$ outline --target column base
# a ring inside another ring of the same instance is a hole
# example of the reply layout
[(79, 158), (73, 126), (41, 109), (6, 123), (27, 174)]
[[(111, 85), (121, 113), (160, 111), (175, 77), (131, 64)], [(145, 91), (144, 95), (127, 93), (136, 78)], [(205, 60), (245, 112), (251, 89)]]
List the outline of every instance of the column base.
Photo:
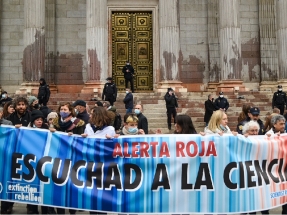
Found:
[(182, 82), (173, 80), (169, 80), (171, 81), (165, 81), (159, 82), (156, 89), (154, 90), (157, 92), (165, 92), (163, 93), (167, 92), (168, 87), (169, 88), (174, 88), (172, 89), (176, 92), (187, 92), (187, 87), (186, 89), (183, 85), (182, 87)]
[(85, 85), (81, 91), (81, 93), (86, 94), (88, 94), (89, 93), (94, 95), (94, 98), (98, 98), (97, 97), (101, 98), (102, 91), (104, 87), (104, 83), (100, 81), (88, 81), (90, 82), (86, 82)]
[(248, 91), (250, 90), (243, 85), (243, 81), (241, 80), (223, 80), (223, 82), (222, 80), (217, 88), (217, 92), (233, 92), (231, 93), (242, 92)]
[[(277, 86), (279, 85), (279, 82), (275, 81), (263, 81), (260, 83), (259, 90), (262, 91), (268, 91), (272, 92), (277, 91)], [(285, 81), (286, 85), (284, 86), (287, 86), (287, 81), (286, 83)], [(281, 84), (284, 88), (283, 84), (280, 83)]]
[(216, 92), (218, 87), (220, 84), (219, 82), (209, 82), (207, 87), (207, 91), (210, 92)]
[(20, 95), (28, 95), (28, 96), (32, 95), (36, 95), (36, 96), (38, 95), (39, 83), (40, 82), (26, 82), (22, 83), (20, 88), (19, 89), (18, 91), (17, 89), (15, 94)]

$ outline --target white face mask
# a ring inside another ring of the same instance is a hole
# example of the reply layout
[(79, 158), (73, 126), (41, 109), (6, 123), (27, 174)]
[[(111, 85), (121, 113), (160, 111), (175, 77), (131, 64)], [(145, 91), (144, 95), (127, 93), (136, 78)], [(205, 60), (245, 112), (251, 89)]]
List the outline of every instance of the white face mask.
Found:
[(131, 65), (128, 63), (126, 63), (126, 65)]
[(225, 96), (221, 95), (218, 97), (222, 98)]
[(280, 91), (282, 91), (282, 88), (277, 89)]
[(130, 91), (126, 91), (126, 94), (130, 93), (128, 92)]

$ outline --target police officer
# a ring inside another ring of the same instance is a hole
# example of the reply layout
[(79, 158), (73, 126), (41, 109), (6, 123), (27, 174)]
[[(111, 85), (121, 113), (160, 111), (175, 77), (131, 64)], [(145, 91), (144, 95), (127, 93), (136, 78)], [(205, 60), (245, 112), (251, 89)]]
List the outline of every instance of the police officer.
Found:
[(220, 91), (219, 96), (215, 101), (214, 103), (216, 110), (218, 110), (227, 111), (227, 110), (229, 107), (229, 103), (227, 99), (226, 98), (225, 99), (222, 91), (221, 93)]
[(257, 122), (259, 124), (260, 128), (258, 134), (259, 135), (263, 135), (265, 134), (263, 121), (261, 120), (259, 116), (260, 114), (260, 109), (257, 107), (253, 107), (251, 108), (250, 109), (250, 110), (248, 114), (248, 117), (242, 121), (237, 125), (237, 132), (240, 134), (242, 134), (242, 130), (244, 125), (248, 122), (252, 120)]
[(133, 81), (134, 73), (134, 68), (131, 66), (129, 61), (126, 61), (126, 66), (123, 67), (122, 72), (124, 73), (125, 83), (125, 87), (128, 88), (128, 82), (130, 82), (130, 88), (133, 94), (134, 92), (134, 85)]
[(166, 103), (167, 114), (168, 120), (167, 118), (168, 125), (168, 129), (171, 130), (171, 116), (173, 115), (174, 120), (174, 124), (176, 123), (175, 120), (177, 114), (177, 110), (178, 106), (177, 99), (174, 94), (174, 92), (172, 88), (168, 88), (168, 92), (166, 94), (164, 98)]
[(40, 78), (39, 82), (40, 86), (39, 85), (38, 95), (37, 97), (39, 101), (37, 102), (41, 105), (44, 104), (42, 105), (46, 106), (49, 100), (50, 94), (49, 84), (48, 86), (44, 78)]
[(277, 107), (279, 110), (280, 108), (280, 114), (283, 115), (284, 113), (285, 106), (287, 103), (286, 93), (282, 91), (282, 85), (278, 85), (278, 91), (274, 93), (272, 101), (272, 108)]
[(112, 77), (109, 77), (105, 80), (107, 80), (107, 82), (104, 87), (102, 95), (102, 100), (107, 101), (109, 101), (112, 106), (114, 105), (112, 104), (116, 101), (117, 95), (117, 90), (116, 86), (112, 81)]

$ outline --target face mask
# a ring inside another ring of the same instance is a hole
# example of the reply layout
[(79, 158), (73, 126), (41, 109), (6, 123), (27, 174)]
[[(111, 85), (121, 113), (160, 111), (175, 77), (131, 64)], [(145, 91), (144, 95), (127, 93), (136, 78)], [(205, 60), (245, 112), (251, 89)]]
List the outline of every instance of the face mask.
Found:
[(126, 91), (126, 94), (130, 93), (128, 92), (130, 91)]
[(135, 109), (134, 112), (136, 115), (140, 114), (142, 112), (138, 109)]
[(134, 127), (129, 127), (131, 128), (128, 128), (129, 133), (137, 134), (136, 133), (138, 132), (138, 128)]
[(277, 89), (280, 91), (282, 91), (282, 88), (279, 88), (281, 89)]
[(74, 110), (76, 114), (77, 116), (79, 112), (77, 109)]
[(222, 98), (225, 96), (221, 95), (218, 97)]
[(37, 128), (36, 127), (33, 123), (33, 128)]
[(126, 63), (126, 65), (129, 65), (129, 63)]
[(35, 104), (33, 107), (36, 109), (40, 108), (39, 107), (39, 104)]
[(60, 112), (60, 116), (64, 119), (68, 117), (70, 115), (69, 111), (68, 113), (64, 112)]

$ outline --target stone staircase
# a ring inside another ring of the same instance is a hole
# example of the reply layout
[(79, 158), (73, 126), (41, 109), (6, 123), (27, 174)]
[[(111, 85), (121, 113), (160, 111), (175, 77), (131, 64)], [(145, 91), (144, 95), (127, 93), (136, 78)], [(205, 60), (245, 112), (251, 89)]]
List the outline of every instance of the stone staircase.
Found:
[[(144, 109), (142, 113), (147, 117), (149, 125), (149, 133), (154, 133), (157, 128), (161, 129), (163, 133), (173, 133), (173, 126), (171, 132), (167, 128), (167, 118), (164, 97), (165, 93), (134, 93), (134, 104), (142, 104)], [(244, 99), (238, 99), (238, 96), (233, 93), (225, 93), (225, 97), (229, 100), (230, 107), (227, 112), (229, 122), (228, 124), (232, 131), (236, 129), (238, 115), (241, 111), (242, 105), (247, 103), (253, 106), (259, 107), (261, 111), (261, 118), (264, 122), (266, 113), (272, 111), (271, 101), (272, 99), (273, 93), (269, 91), (263, 92), (243, 92), (239, 93), (240, 96), (244, 96)], [(205, 125), (203, 121), (204, 113), (204, 103), (207, 99), (207, 97), (210, 92), (188, 92), (186, 93), (176, 93), (179, 105), (178, 114), (188, 114), (192, 119), (197, 131), (203, 131)], [(90, 107), (94, 106), (95, 101), (90, 101), (94, 94), (68, 93), (59, 93), (55, 94), (52, 94), (48, 105), (51, 109), (56, 110), (60, 102), (73, 102), (78, 99), (81, 99), (87, 102)], [(114, 105), (116, 106), (117, 110), (123, 118), (125, 111), (123, 101), (125, 94), (119, 92), (117, 100)]]

